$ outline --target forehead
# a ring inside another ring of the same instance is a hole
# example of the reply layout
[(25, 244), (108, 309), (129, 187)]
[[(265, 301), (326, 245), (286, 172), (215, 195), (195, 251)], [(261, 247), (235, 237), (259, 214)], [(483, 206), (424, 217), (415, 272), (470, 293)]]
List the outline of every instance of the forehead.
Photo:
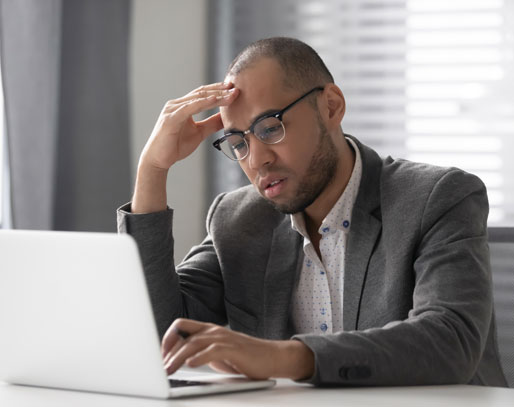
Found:
[(220, 108), (221, 115), (224, 127), (226, 129), (236, 128), (242, 130), (247, 129), (255, 118), (266, 111), (273, 110), (280, 110), (289, 103), (294, 94), (294, 90), (285, 88), (284, 83), (283, 72), (279, 65), (275, 60), (267, 58), (263, 58), (245, 69), (235, 76), (227, 76), (226, 80), (231, 80), (239, 91), (239, 95), (230, 106)]

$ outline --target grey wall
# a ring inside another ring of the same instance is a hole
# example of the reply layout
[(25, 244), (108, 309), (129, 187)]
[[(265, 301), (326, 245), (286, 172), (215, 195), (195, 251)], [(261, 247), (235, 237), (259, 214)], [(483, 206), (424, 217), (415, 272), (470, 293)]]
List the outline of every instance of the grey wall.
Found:
[[(133, 0), (130, 76), (131, 101), (132, 155), (132, 173), (134, 178), (139, 155), (165, 102), (183, 95), (206, 82), (206, 38), (207, 0), (174, 1), (166, 0)], [(171, 169), (168, 180), (168, 205), (175, 210), (174, 230), (175, 240), (175, 262), (179, 262), (192, 245), (199, 243), (205, 234), (204, 224), (206, 203), (205, 150), (209, 146), (205, 144), (190, 157), (179, 163)]]

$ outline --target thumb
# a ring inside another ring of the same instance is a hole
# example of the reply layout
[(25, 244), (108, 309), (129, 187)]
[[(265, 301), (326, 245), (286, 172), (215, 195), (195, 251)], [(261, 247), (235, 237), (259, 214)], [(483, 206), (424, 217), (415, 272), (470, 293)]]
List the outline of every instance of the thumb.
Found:
[(196, 123), (201, 135), (203, 140), (210, 135), (222, 129), (223, 125), (221, 118), (221, 114), (219, 112), (203, 120)]

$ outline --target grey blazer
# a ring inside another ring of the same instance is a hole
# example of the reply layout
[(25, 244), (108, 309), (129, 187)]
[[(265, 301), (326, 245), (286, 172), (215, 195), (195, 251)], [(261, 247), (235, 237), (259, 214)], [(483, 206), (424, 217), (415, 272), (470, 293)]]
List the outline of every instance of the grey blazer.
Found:
[(388, 158), (384, 159), (354, 138), (361, 152), (363, 167), (361, 184), (353, 212), (346, 252), (343, 313), (344, 331), (325, 335), (304, 334), (295, 336), (291, 318), (291, 299), (303, 260), (302, 237), (291, 228), (290, 217), (279, 213), (250, 186), (217, 197), (210, 208), (207, 219), (207, 236), (201, 244), (192, 248), (182, 263), (175, 268), (173, 256), (172, 210), (142, 215), (130, 214), (130, 203), (118, 210), (118, 227), (120, 232), (130, 233), (138, 243), (160, 336), (175, 318), (182, 317), (230, 325), (231, 329), (261, 338), (284, 339), (294, 338), (305, 343), (315, 354), (315, 374), (307, 381), (319, 385), (407, 385), (461, 383), (507, 386), (498, 359), (493, 315), (490, 267), (486, 227), (488, 204), (485, 186), (477, 177), (454, 168), (443, 168)]

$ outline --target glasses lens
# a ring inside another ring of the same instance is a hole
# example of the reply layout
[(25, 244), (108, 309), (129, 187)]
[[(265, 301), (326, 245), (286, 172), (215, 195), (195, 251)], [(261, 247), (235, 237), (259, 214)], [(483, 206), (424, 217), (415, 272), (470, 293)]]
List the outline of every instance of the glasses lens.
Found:
[(229, 158), (233, 160), (241, 160), (247, 156), (248, 152), (248, 145), (246, 141), (243, 136), (238, 134), (233, 134), (235, 135), (230, 135), (221, 142), (219, 146), (220, 146), (222, 152)]
[(261, 120), (255, 124), (254, 129), (254, 133), (263, 143), (268, 144), (274, 144), (280, 142), (284, 138), (285, 134), (285, 130), (282, 121), (277, 118), (273, 117), (269, 117)]

